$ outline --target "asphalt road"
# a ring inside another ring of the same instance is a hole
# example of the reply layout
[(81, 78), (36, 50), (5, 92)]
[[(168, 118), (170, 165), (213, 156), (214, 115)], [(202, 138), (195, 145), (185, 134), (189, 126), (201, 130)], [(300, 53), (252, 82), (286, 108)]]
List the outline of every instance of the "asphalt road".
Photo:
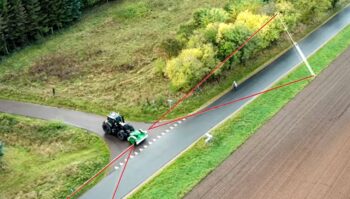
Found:
[(350, 193), (350, 99), (350, 48), (349, 48), (304, 90), (265, 125), (242, 146), (202, 181), (187, 195), (185, 199), (210, 199), (214, 198), (231, 199), (334, 199), (350, 199)]
[[(151, 137), (141, 146), (137, 148), (125, 172), (123, 180), (117, 194), (117, 198), (123, 197), (151, 176), (166, 164), (216, 125), (248, 103), (251, 100), (245, 100), (205, 114), (190, 118), (175, 125), (170, 125), (158, 128), (150, 132)], [(276, 81), (286, 74), (297, 65), (302, 62), (295, 50), (291, 49), (260, 72), (241, 85), (238, 91), (228, 93), (209, 106), (213, 106), (255, 93), (268, 88)], [(58, 119), (70, 124), (100, 133), (102, 132), (100, 128), (104, 118), (102, 117), (84, 113), (35, 105), (23, 114), (22, 109), (17, 107), (17, 104), (8, 105), (15, 102), (0, 101), (0, 111), (24, 115), (46, 119)], [(350, 8), (348, 7), (319, 29), (302, 41), (299, 44), (306, 55), (310, 55), (350, 23)], [(107, 198), (111, 198), (119, 174), (121, 169), (119, 168), (106, 177), (94, 187), (80, 197), (84, 199)], [(126, 143), (121, 143), (115, 139), (108, 137), (104, 137), (110, 145), (114, 155), (122, 149), (126, 147)], [(143, 128), (147, 124), (138, 123), (133, 124), (138, 128)], [(20, 103), (25, 107), (32, 105)], [(53, 111), (48, 115), (47, 110)]]

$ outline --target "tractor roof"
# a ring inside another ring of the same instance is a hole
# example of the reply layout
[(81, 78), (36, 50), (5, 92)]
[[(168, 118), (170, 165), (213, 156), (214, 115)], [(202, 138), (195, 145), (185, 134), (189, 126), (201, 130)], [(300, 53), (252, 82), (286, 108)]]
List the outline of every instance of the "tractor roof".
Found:
[(116, 119), (120, 118), (122, 116), (120, 114), (115, 112), (111, 112), (108, 116), (110, 118), (115, 120)]

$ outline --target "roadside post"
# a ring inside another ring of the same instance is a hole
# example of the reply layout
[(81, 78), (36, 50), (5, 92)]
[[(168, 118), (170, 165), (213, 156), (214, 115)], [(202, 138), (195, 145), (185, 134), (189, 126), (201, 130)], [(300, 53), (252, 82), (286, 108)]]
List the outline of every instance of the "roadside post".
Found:
[(205, 142), (207, 144), (211, 141), (213, 137), (210, 133), (206, 133), (205, 136), (206, 137)]
[(173, 103), (173, 100), (171, 99), (169, 99), (167, 100), (169, 107), (172, 107)]
[(238, 83), (237, 85), (236, 81), (233, 81), (232, 87), (235, 92), (238, 88)]

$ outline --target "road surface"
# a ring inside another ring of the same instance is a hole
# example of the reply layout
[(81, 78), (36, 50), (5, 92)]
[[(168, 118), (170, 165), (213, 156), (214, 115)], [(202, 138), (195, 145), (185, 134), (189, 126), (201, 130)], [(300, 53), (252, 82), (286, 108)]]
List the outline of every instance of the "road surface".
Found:
[(324, 199), (350, 199), (350, 193), (350, 89), (350, 48), (341, 56), (325, 71), (319, 76), (303, 91), (252, 137), (248, 141), (187, 195), (186, 199), (208, 198), (247, 199)]

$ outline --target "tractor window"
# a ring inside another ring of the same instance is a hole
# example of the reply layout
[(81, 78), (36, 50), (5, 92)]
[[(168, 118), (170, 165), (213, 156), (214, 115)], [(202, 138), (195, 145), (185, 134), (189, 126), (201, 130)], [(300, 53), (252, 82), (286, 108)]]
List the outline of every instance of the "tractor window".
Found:
[(112, 123), (113, 125), (114, 121), (112, 118), (108, 117), (108, 121), (111, 125)]

